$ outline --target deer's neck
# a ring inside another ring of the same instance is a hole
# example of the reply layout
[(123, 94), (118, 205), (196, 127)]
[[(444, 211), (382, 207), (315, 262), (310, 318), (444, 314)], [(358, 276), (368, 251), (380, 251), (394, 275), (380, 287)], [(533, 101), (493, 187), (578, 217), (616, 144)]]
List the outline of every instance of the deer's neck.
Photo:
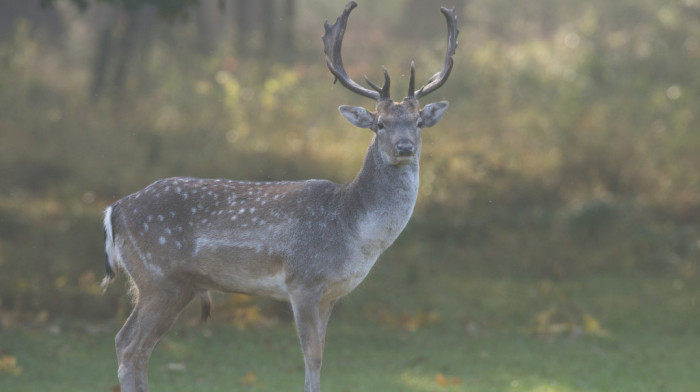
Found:
[(358, 236), (369, 249), (380, 252), (387, 248), (396, 239), (407, 223), (412, 213), (417, 198), (419, 179), (419, 168), (418, 159), (411, 163), (403, 165), (389, 165), (384, 162), (378, 147), (374, 141), (368, 150), (362, 169), (354, 180), (348, 184), (346, 189), (352, 201)]

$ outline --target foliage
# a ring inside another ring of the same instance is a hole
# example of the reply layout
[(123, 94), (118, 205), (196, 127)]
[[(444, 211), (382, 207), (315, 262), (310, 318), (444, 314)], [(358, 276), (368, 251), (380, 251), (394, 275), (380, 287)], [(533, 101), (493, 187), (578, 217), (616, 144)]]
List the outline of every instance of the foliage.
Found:
[[(584, 2), (539, 0), (514, 7), (510, 0), (472, 0), (460, 18), (460, 44), (450, 81), (431, 100), (449, 99), (451, 109), (437, 128), (425, 130), (419, 203), (401, 245), (414, 244), (412, 258), (458, 260), (454, 268), (491, 275), (509, 273), (557, 280), (598, 274), (642, 272), (698, 279), (700, 224), (700, 154), (699, 83), (700, 25), (698, 2), (661, 0)], [(109, 316), (122, 313), (129, 304), (116, 289), (99, 298), (97, 286), (102, 266), (101, 210), (111, 202), (161, 177), (179, 175), (266, 180), (324, 177), (339, 182), (350, 181), (359, 168), (371, 134), (345, 124), (335, 108), (342, 103), (371, 105), (332, 84), (319, 47), (322, 24), (304, 28), (299, 57), (292, 64), (246, 60), (226, 44), (206, 54), (192, 49), (198, 37), (192, 20), (176, 25), (156, 24), (132, 66), (122, 93), (95, 102), (87, 95), (91, 61), (88, 16), (62, 11), (68, 29), (60, 45), (43, 39), (40, 27), (17, 20), (14, 34), (0, 45), (0, 308), (35, 314)], [(441, 24), (434, 34), (404, 42), (400, 33), (411, 26), (395, 16), (385, 25), (373, 21), (355, 18), (344, 48), (350, 74), (379, 72), (379, 64), (385, 63), (401, 86), (409, 57), (415, 57), (420, 81), (441, 68), (444, 34)], [(397, 331), (432, 323), (429, 309), (369, 314)], [(305, 7), (306, 18), (324, 20), (317, 7)], [(561, 316), (575, 325), (583, 325), (582, 313)], [(423, 278), (406, 267), (408, 283)], [(367, 8), (389, 13), (385, 6), (367, 4)]]

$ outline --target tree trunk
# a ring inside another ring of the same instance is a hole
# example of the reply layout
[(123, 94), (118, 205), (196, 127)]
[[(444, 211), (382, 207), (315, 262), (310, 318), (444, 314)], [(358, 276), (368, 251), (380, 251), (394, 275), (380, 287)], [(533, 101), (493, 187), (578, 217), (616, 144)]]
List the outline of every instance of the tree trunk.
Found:
[(196, 49), (200, 54), (209, 55), (216, 47), (218, 40), (220, 29), (220, 22), (217, 17), (219, 11), (222, 4), (218, 2), (208, 1), (205, 0), (200, 2), (195, 11), (197, 31)]
[(97, 7), (95, 20), (97, 21), (95, 29), (97, 38), (95, 42), (95, 46), (91, 80), (89, 93), (91, 99), (95, 102), (99, 100), (104, 91), (108, 73), (112, 52), (113, 29), (117, 19), (118, 13), (114, 7), (105, 5)]
[(247, 0), (234, 0), (234, 7), (233, 11), (235, 33), (234, 42), (237, 56), (244, 57), (250, 54), (250, 46), (249, 44), (252, 31), (252, 22), (251, 18), (252, 14), (251, 9), (251, 3)]
[(284, 63), (289, 64), (293, 63), (296, 54), (295, 47), (294, 21), (296, 16), (296, 0), (283, 0), (283, 11), (281, 21), (281, 27), (279, 30), (281, 37), (280, 41), (281, 43), (281, 58)]

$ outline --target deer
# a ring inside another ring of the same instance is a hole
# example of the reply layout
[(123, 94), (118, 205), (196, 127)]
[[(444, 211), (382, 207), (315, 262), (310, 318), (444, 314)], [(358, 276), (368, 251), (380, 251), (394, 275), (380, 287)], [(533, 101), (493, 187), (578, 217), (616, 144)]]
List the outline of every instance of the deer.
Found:
[(148, 391), (147, 377), (149, 357), (160, 338), (173, 324), (187, 305), (197, 297), (200, 301), (202, 323), (211, 316), (211, 291), (265, 296), (290, 303), (305, 365), (305, 392), (318, 392), (327, 324), (335, 303), (358, 286), (368, 274), (378, 258), (397, 238), (411, 217), (418, 195), (421, 130), (435, 125), (447, 110), (448, 102), (429, 103), (421, 109), (418, 100), (441, 87), (446, 81), (452, 69), (458, 34), (454, 9), (441, 8), (447, 23), (447, 50), (443, 68), (422, 87), (415, 90), (415, 63), (411, 63), (408, 94), (401, 102), (390, 99), (390, 77), (384, 66), (384, 84), (381, 88), (365, 77), (370, 89), (361, 86), (350, 78), (343, 65), (341, 47), (349, 15), (358, 4), (351, 0), (333, 24), (326, 21), (323, 40), (327, 66), (334, 78), (350, 91), (376, 101), (376, 109), (372, 113), (363, 107), (340, 106), (339, 111), (352, 125), (371, 130), (374, 134), (360, 171), (350, 183), (338, 184), (325, 180), (260, 182), (180, 177), (161, 179), (109, 205), (104, 212), (105, 254), (106, 275), (102, 283), (104, 290), (116, 277), (121, 268), (128, 276), (133, 294), (133, 309), (115, 339), (120, 387), (123, 392)]

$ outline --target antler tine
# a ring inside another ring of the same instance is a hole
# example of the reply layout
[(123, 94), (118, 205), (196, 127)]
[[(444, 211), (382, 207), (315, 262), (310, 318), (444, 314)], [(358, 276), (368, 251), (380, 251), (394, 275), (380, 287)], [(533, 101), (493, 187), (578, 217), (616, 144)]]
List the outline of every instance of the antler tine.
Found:
[(390, 95), (390, 78), (386, 67), (382, 66), (383, 71), (385, 80), (383, 87), (380, 87), (369, 80), (369, 79), (365, 74), (365, 81), (375, 90), (380, 94), (379, 100), (391, 100)]
[[(447, 45), (446, 56), (443, 68), (441, 72), (433, 76), (427, 84), (416, 91), (413, 94), (409, 93), (409, 97), (414, 97), (418, 99), (438, 89), (445, 83), (451, 72), (453, 64), (453, 58), (457, 45), (457, 38), (459, 31), (456, 26), (457, 18), (455, 14), (455, 7), (448, 9), (444, 7), (441, 7), (441, 11), (445, 17), (447, 25)], [(413, 81), (413, 77), (412, 75), (411, 81)]]
[(343, 12), (331, 26), (327, 20), (325, 23), (325, 33), (322, 38), (324, 45), (324, 51), (326, 55), (326, 62), (330, 71), (335, 77), (334, 83), (340, 81), (343, 86), (352, 91), (360, 95), (377, 100), (382, 99), (381, 89), (374, 91), (370, 90), (359, 85), (350, 78), (345, 70), (342, 60), (341, 53), (342, 42), (350, 12), (358, 5), (354, 0), (347, 3)]
[(415, 92), (414, 88), (415, 84), (415, 64), (413, 60), (411, 62), (410, 78), (409, 81), (408, 93), (407, 98), (415, 98)]

